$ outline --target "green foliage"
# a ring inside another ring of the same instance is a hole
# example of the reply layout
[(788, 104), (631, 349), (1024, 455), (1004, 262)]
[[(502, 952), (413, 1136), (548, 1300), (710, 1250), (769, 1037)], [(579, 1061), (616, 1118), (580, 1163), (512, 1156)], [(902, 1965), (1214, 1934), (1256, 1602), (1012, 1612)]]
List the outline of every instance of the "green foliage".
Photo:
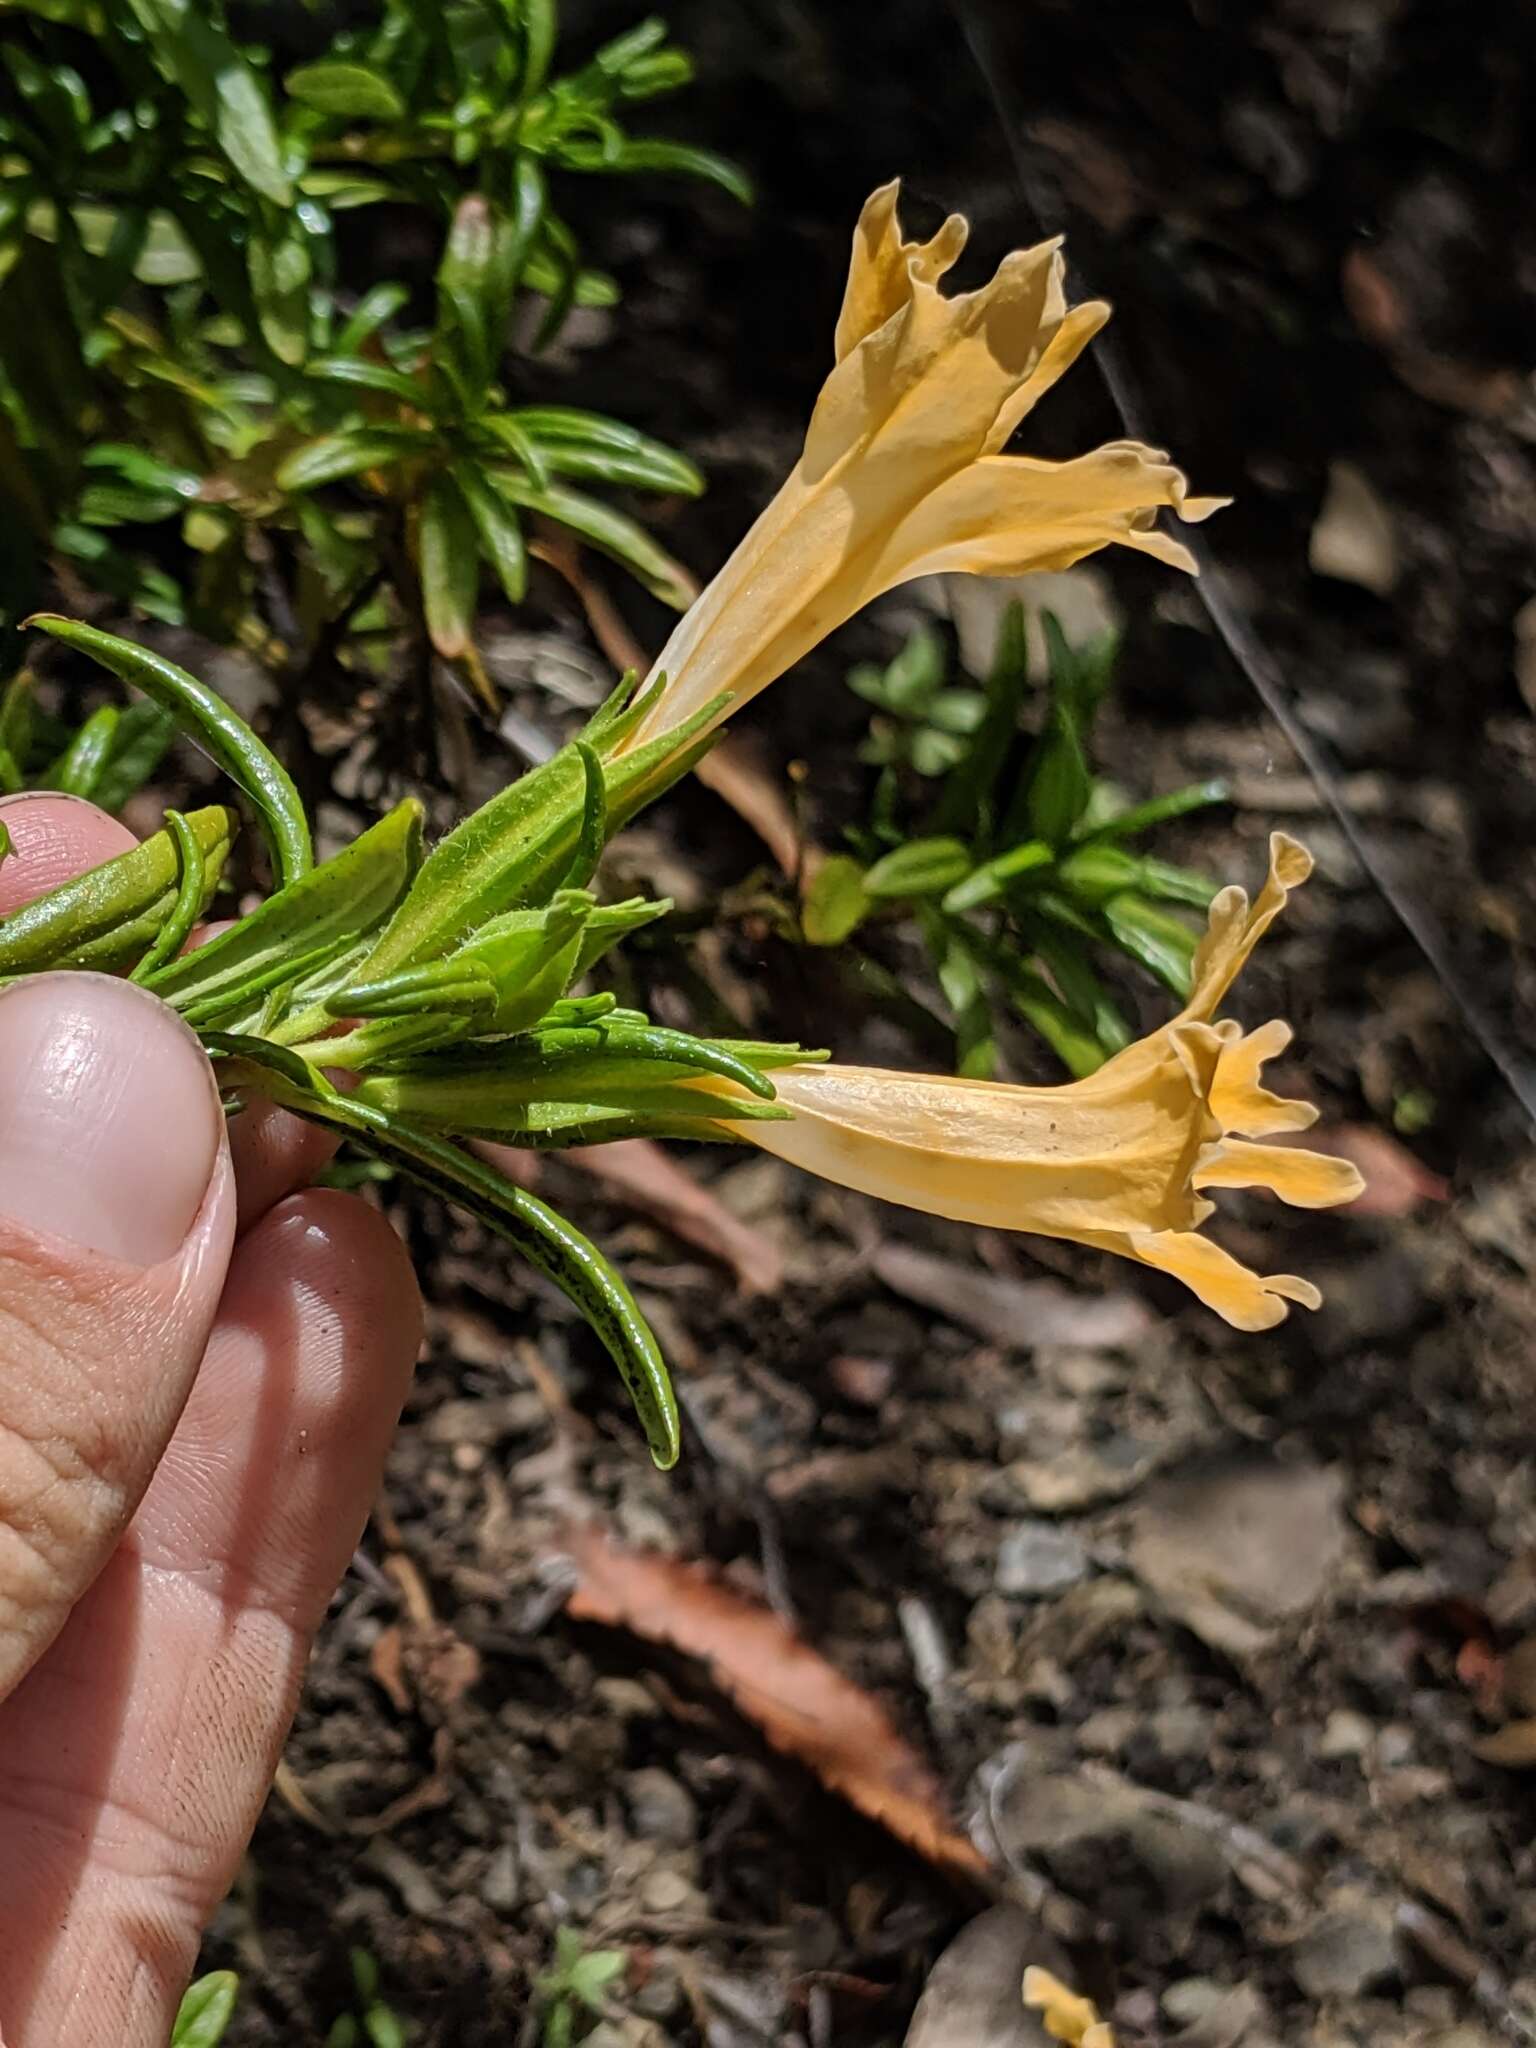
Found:
[(1004, 619), (986, 683), (949, 679), (944, 643), (933, 629), (919, 629), (883, 671), (867, 664), (851, 672), (848, 685), (879, 711), (861, 757), (881, 768), (869, 825), (852, 836), (857, 856), (835, 855), (822, 864), (806, 896), (802, 930), (811, 944), (840, 945), (869, 918), (894, 910), (915, 916), (954, 1017), (960, 1071), (984, 1076), (995, 1070), (998, 1011), (1026, 1021), (1077, 1077), (1093, 1071), (1132, 1037), (1131, 1026), (1097, 973), (1096, 955), (1118, 955), (1150, 973), (1181, 999), (1187, 996), (1198, 929), (1169, 905), (1205, 909), (1216, 886), (1200, 875), (1132, 850), (1129, 843), (1170, 819), (1225, 797), (1220, 783), (1202, 783), (1132, 807), (1094, 771), (1090, 752), (1095, 715), (1112, 678), (1118, 643), (1112, 634), (1074, 649), (1051, 614), (1043, 615), (1050, 676), (1043, 725), (1033, 738), (1020, 730), (1029, 686), (1023, 609), (1015, 604)]
[[(348, 1951), (355, 1996), (355, 2010), (338, 2016), (325, 2036), (326, 2048), (406, 2048), (410, 2037), (405, 2025), (381, 1996), (379, 1967), (371, 1952), (358, 1946)], [(240, 1988), (236, 1974), (228, 1970), (208, 1973), (193, 1983), (183, 1997), (171, 2037), (170, 2048), (218, 2048), (232, 2017)]]
[[(557, 0), (367, 0), (321, 59), (244, 37), (305, 32), (270, 9), (242, 10), (237, 31), (220, 0), (11, 0), (0, 6), (0, 484), (12, 508), (13, 538), (0, 565), (0, 635), (42, 597), (49, 565), (144, 615), (247, 645), (279, 666), (344, 628), (382, 623), (381, 592), (477, 678), (471, 628), (482, 569), (517, 603), (524, 591), (528, 518), (562, 524), (616, 558), (668, 603), (685, 601), (682, 575), (641, 526), (590, 488), (694, 494), (703, 481), (686, 460), (617, 420), (531, 400), (529, 358), (556, 337), (573, 307), (614, 304), (614, 282), (587, 268), (550, 187), (564, 173), (679, 172), (747, 197), (739, 172), (710, 153), (628, 132), (630, 110), (687, 82), (691, 64), (649, 19), (564, 76), (553, 73)], [(440, 249), (435, 277), (359, 278), (356, 233), (338, 234), (343, 217), (387, 204), (393, 244)]]
[(122, 711), (107, 705), (73, 728), (48, 715), (37, 702), (32, 672), (22, 668), (0, 692), (0, 796), (26, 790), (55, 790), (89, 799), (111, 813), (117, 811), (156, 772), (175, 735), (176, 725), (170, 712), (151, 700), (138, 701)]
[[(574, 743), (503, 791), (427, 852), (420, 803), (410, 798), (319, 866), (296, 789), (269, 751), (215, 695), (172, 663), (92, 627), (45, 614), (32, 623), (140, 688), (221, 767), (258, 814), (272, 855), (273, 893), (226, 931), (190, 953), (182, 945), (216, 888), (238, 821), (222, 805), (168, 818), (164, 831), (0, 920), (0, 980), (66, 966), (128, 971), (200, 1032), (231, 1104), (262, 1095), (350, 1139), (355, 1150), (469, 1210), (560, 1287), (607, 1348), (633, 1401), (657, 1464), (669, 1467), (680, 1449), (677, 1407), (659, 1348), (625, 1283), (588, 1239), (548, 1206), (481, 1162), (462, 1142), (473, 1137), (544, 1149), (629, 1136), (728, 1138), (733, 1124), (785, 1114), (774, 1101), (773, 1069), (802, 1056), (796, 1047), (718, 1041), (664, 1028), (584, 982), (612, 946), (669, 907), (637, 899), (604, 905), (590, 886), (605, 842), (635, 809), (683, 773), (698, 755), (690, 726), (621, 754), (647, 708), (627, 677)], [(734, 1084), (724, 1095), (698, 1085), (707, 1078)], [(702, 731), (718, 707), (710, 704), (693, 721)], [(346, 1092), (329, 1077), (339, 1070), (352, 1078)]]
[(628, 1956), (623, 1950), (585, 1950), (579, 1933), (568, 1927), (557, 1929), (555, 1952), (550, 1969), (537, 1979), (536, 1990), (541, 2002), (541, 2041), (544, 2048), (568, 2048), (579, 2038), (576, 2029), (584, 2018), (603, 2014), (605, 1994), (627, 1968)]
[(406, 2048), (409, 2038), (406, 2026), (381, 1997), (379, 1964), (369, 1950), (354, 1946), (349, 1953), (357, 2010), (338, 2017), (325, 2037), (326, 2048)]
[(219, 1971), (204, 1975), (190, 1986), (183, 1998), (172, 2031), (170, 2048), (218, 2048), (232, 2016), (238, 1993), (238, 1979), (232, 1971)]

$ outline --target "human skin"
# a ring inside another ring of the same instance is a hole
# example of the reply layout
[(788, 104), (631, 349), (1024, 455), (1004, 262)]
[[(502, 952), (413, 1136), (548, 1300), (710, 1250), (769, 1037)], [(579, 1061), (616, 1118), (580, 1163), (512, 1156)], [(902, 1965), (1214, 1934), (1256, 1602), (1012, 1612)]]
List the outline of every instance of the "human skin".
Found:
[[(307, 1186), (331, 1150), (324, 1135), (265, 1105), (226, 1122), (198, 1042), (162, 1003), (120, 979), (75, 973), (34, 977), (0, 993), (0, 2037), (7, 2048), (163, 2048), (206, 1922), (231, 1882), (260, 1810), (293, 1713), (311, 1641), (362, 1531), (419, 1346), (422, 1307), (406, 1253), (381, 1216), (359, 1198)], [(15, 851), (0, 866), (0, 914), (132, 844), (124, 827), (77, 799), (27, 794), (0, 802)]]

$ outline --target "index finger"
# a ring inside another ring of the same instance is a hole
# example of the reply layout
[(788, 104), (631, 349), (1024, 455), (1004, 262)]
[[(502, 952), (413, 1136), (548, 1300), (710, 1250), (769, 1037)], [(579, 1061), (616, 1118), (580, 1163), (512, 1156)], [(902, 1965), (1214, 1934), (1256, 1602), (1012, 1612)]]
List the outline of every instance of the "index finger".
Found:
[(0, 819), (11, 839), (11, 852), (0, 864), (0, 915), (5, 915), (80, 874), (133, 848), (137, 841), (127, 827), (82, 798), (50, 792), (25, 792), (0, 798)]
[[(137, 842), (128, 828), (83, 798), (48, 792), (25, 792), (0, 798), (0, 820), (11, 837), (12, 851), (0, 864), (0, 917), (68, 880), (132, 848)], [(229, 1136), (238, 1192), (239, 1228), (242, 1233), (279, 1201), (308, 1182), (328, 1164), (336, 1149), (335, 1138), (269, 1103), (256, 1102), (232, 1120)]]

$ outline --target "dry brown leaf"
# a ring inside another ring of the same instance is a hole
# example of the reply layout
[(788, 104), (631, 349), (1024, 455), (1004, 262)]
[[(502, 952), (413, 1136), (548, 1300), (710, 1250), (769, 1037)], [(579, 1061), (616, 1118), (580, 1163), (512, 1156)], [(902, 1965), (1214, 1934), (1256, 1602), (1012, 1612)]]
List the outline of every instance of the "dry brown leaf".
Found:
[[(736, 1217), (678, 1161), (651, 1140), (627, 1139), (600, 1146), (570, 1149), (562, 1154), (564, 1162), (596, 1178), (610, 1195), (629, 1208), (660, 1223), (684, 1241), (730, 1267), (744, 1295), (777, 1294), (783, 1279), (783, 1255), (770, 1238)], [(475, 1147), (482, 1157), (523, 1187), (532, 1184), (528, 1152), (483, 1142)]]
[[(695, 778), (722, 798), (764, 842), (783, 874), (808, 880), (825, 856), (821, 849), (806, 841), (781, 787), (733, 738), (720, 741), (694, 768)], [(600, 583), (589, 573), (579, 547), (569, 534), (553, 528), (533, 544), (532, 550), (565, 580), (581, 604), (590, 630), (604, 654), (619, 672), (635, 669), (643, 677), (651, 663)]]
[(1443, 1202), (1449, 1198), (1449, 1182), (1423, 1165), (1406, 1147), (1384, 1130), (1365, 1124), (1339, 1124), (1311, 1134), (1308, 1141), (1321, 1151), (1343, 1157), (1355, 1165), (1367, 1183), (1363, 1192), (1348, 1208), (1352, 1214), (1396, 1217), (1412, 1213), (1424, 1202)]
[(1510, 1722), (1492, 1734), (1472, 1744), (1473, 1754), (1483, 1762), (1512, 1769), (1536, 1769), (1536, 1718), (1527, 1718)]
[(945, 1817), (942, 1787), (917, 1753), (900, 1735), (882, 1706), (802, 1640), (777, 1615), (692, 1564), (663, 1556), (623, 1550), (589, 1524), (572, 1532), (566, 1546), (580, 1574), (567, 1611), (575, 1618), (623, 1628), (649, 1641), (665, 1643), (705, 1663), (715, 1684), (775, 1747), (810, 1768), (824, 1785), (940, 1868), (975, 1879), (987, 1875), (986, 1861)]

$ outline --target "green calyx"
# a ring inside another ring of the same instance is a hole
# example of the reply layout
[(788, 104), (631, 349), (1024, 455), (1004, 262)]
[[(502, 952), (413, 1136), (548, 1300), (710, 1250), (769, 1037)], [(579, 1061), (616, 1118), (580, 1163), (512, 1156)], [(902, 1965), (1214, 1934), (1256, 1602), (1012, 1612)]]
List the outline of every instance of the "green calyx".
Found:
[[(507, 1240), (567, 1295), (612, 1355), (659, 1466), (671, 1466), (680, 1448), (677, 1408), (659, 1349), (624, 1281), (581, 1232), (467, 1149), (474, 1139), (542, 1149), (632, 1136), (728, 1139), (742, 1122), (788, 1114), (774, 1100), (773, 1069), (805, 1056), (797, 1047), (712, 1040), (664, 1027), (581, 983), (609, 949), (669, 906), (640, 899), (604, 904), (591, 887), (605, 842), (627, 817), (692, 765), (717, 707), (651, 745), (620, 751), (645, 712), (627, 678), (576, 741), (493, 799), (428, 852), (420, 803), (409, 798), (327, 861), (315, 866), (304, 808), (281, 765), (220, 698), (163, 657), (94, 629), (48, 616), (33, 623), (131, 682), (220, 765), (258, 815), (275, 883), (261, 903), (207, 943), (187, 951), (195, 926), (212, 910), (239, 820), (223, 805), (166, 817), (165, 828), (139, 846), (0, 919), (0, 980), (67, 967), (129, 972), (199, 1031), (232, 1108), (261, 1095), (347, 1138), (353, 1145), (464, 1208)], [(101, 759), (80, 771), (98, 777), (130, 712), (86, 723)]]

